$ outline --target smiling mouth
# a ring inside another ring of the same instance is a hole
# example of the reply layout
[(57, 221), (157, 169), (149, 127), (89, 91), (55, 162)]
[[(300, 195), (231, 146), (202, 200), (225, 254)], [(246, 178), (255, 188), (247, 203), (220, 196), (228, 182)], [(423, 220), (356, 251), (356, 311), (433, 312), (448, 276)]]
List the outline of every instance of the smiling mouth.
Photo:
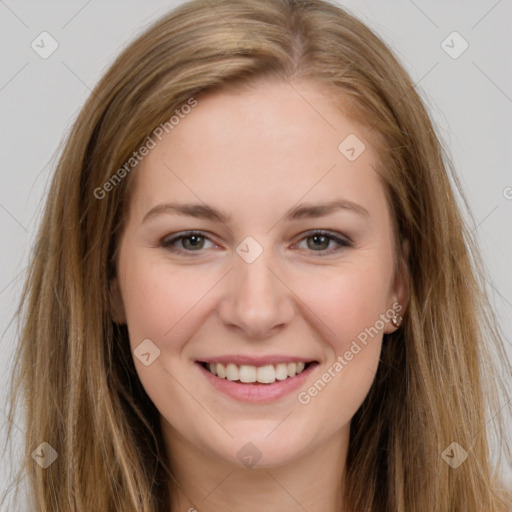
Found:
[(228, 380), (233, 382), (249, 384), (271, 384), (277, 381), (283, 381), (291, 379), (300, 374), (311, 366), (318, 364), (316, 361), (305, 362), (280, 363), (275, 365), (269, 364), (261, 366), (243, 365), (237, 365), (233, 363), (221, 364), (223, 363), (215, 363), (199, 362), (203, 367), (212, 374), (221, 379)]

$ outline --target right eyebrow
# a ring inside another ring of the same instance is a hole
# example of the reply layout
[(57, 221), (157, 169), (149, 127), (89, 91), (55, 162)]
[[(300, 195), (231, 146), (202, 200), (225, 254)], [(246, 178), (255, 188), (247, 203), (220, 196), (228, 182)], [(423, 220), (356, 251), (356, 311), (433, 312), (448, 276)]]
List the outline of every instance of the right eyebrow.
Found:
[(204, 204), (189, 204), (172, 202), (160, 204), (150, 209), (144, 216), (142, 221), (143, 223), (151, 218), (164, 213), (174, 213), (187, 216), (209, 220), (213, 220), (227, 224), (231, 221), (231, 216)]

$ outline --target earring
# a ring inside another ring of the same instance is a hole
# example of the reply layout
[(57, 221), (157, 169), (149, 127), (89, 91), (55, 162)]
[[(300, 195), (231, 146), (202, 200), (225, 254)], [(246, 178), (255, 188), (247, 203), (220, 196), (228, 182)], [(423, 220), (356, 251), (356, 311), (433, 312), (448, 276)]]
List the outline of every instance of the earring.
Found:
[(403, 318), (399, 313), (395, 313), (393, 317), (391, 319), (392, 324), (396, 327), (398, 327), (401, 325)]

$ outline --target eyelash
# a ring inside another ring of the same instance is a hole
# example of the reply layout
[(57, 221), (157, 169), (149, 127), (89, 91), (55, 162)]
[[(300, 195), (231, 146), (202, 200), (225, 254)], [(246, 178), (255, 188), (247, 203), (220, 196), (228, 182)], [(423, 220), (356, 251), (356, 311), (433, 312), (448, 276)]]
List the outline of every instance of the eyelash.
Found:
[[(178, 248), (172, 245), (182, 240), (195, 236), (203, 238), (211, 241), (205, 233), (200, 231), (188, 231), (169, 238), (165, 238), (161, 240), (160, 245), (167, 250), (176, 254), (195, 257), (194, 252), (201, 253), (202, 249), (196, 251), (192, 251)], [(299, 242), (317, 236), (325, 237), (332, 241), (336, 242), (339, 246), (333, 250), (317, 251), (309, 251), (317, 254), (321, 257), (324, 255), (329, 255), (335, 252), (339, 252), (345, 248), (349, 248), (353, 247), (353, 242), (346, 237), (342, 238), (332, 232), (324, 230), (315, 230), (306, 234)]]

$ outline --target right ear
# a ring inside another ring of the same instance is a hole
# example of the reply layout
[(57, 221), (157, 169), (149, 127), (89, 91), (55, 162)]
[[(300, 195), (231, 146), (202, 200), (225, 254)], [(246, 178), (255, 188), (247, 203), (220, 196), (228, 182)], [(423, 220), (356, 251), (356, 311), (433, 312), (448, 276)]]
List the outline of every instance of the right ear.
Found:
[(111, 281), (109, 287), (110, 308), (110, 312), (113, 320), (116, 324), (121, 325), (126, 324), (126, 317), (120, 289), (117, 277), (114, 277)]

